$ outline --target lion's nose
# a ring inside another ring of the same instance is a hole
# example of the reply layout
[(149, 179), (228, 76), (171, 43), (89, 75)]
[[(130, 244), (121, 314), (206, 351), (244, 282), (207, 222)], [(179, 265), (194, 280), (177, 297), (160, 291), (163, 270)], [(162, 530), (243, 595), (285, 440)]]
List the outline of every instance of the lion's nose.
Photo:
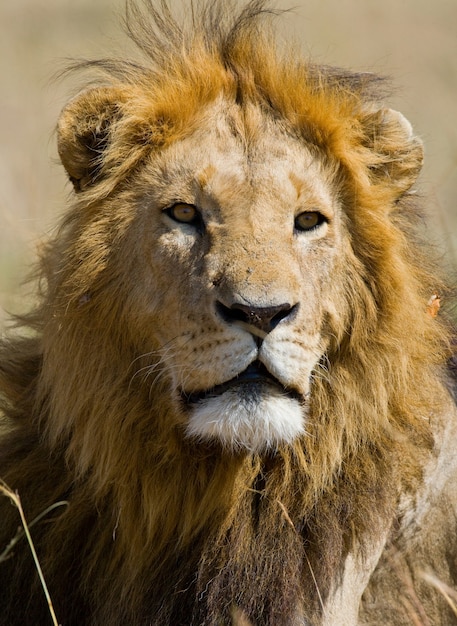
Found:
[(241, 322), (255, 328), (265, 334), (271, 332), (281, 321), (292, 318), (298, 308), (298, 304), (292, 305), (288, 303), (283, 303), (278, 305), (266, 307), (259, 307), (239, 303), (235, 303), (228, 307), (218, 301), (216, 307), (219, 314), (226, 322), (231, 323)]

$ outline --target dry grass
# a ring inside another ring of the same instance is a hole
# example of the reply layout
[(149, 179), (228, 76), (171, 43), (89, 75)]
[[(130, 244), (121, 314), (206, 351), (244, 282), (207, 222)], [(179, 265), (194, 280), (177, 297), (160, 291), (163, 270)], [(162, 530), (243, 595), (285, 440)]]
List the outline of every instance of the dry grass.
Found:
[(422, 577), (425, 581), (436, 589), (446, 600), (452, 611), (457, 619), (457, 590), (450, 587), (444, 583), (432, 572), (423, 572)]
[(27, 539), (34, 562), (48, 605), (50, 615), (54, 626), (59, 626), (57, 620), (52, 602), (47, 586), (34, 545), (30, 532), (30, 528), (48, 514), (48, 513), (56, 508), (67, 505), (67, 502), (59, 502), (49, 507), (38, 516), (29, 524), (26, 520), (19, 494), (8, 487), (4, 482), (0, 480), (0, 493), (9, 498), (14, 505), (18, 510), (21, 520), (22, 526), (5, 549), (0, 555), (0, 563), (10, 557), (14, 547), (22, 538), (25, 535)]

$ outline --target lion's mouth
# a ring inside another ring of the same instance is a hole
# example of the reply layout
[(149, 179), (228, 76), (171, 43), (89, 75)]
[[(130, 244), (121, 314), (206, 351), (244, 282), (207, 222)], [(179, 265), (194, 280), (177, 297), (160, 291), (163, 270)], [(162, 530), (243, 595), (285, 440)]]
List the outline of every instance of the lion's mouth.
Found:
[(302, 396), (296, 390), (284, 386), (277, 378), (273, 376), (263, 364), (259, 361), (255, 361), (248, 366), (245, 370), (230, 380), (205, 390), (198, 391), (190, 393), (182, 392), (181, 397), (187, 405), (194, 404), (207, 399), (219, 396), (227, 391), (239, 388), (240, 393), (257, 393), (267, 391), (268, 386), (280, 391), (286, 395), (293, 397), (299, 400)]

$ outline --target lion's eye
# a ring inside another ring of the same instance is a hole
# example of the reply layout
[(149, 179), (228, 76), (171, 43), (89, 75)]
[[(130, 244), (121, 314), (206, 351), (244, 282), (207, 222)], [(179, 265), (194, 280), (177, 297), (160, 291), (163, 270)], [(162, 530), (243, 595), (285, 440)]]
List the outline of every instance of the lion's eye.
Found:
[(201, 229), (203, 225), (202, 217), (197, 208), (193, 205), (185, 203), (176, 203), (170, 207), (164, 210), (164, 211), (170, 218), (179, 223), (191, 225)]
[(326, 219), (320, 212), (316, 211), (312, 211), (308, 212), (304, 212), (296, 216), (294, 226), (297, 231), (308, 231), (312, 230), (316, 228), (326, 221)]
[(169, 217), (178, 222), (185, 223), (192, 223), (196, 219), (198, 212), (195, 206), (188, 204), (182, 203), (178, 203), (165, 210), (165, 211)]

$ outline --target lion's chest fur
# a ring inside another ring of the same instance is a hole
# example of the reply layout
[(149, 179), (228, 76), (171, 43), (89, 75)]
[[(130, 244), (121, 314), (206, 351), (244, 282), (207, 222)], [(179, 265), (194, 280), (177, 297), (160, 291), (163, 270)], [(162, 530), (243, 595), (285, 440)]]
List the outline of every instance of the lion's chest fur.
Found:
[[(123, 526), (125, 521), (120, 511), (113, 513), (113, 502), (99, 502), (96, 509), (89, 503), (87, 486), (70, 487), (66, 493), (49, 494), (49, 498), (68, 498), (69, 509), (50, 524), (37, 530), (35, 538), (59, 618), (66, 625), (107, 623), (111, 625), (152, 623), (158, 626), (173, 624), (211, 626), (222, 621), (228, 623), (238, 610), (257, 625), (284, 626), (321, 623), (322, 602), (340, 606), (332, 581), (339, 580), (344, 573), (349, 552), (359, 546), (359, 539), (351, 535), (354, 525), (360, 526), (360, 521), (347, 507), (358, 509), (357, 495), (341, 480), (338, 512), (324, 499), (313, 507), (300, 506), (293, 485), (282, 485), (285, 467), (293, 461), (286, 456), (282, 459), (268, 459), (262, 466), (249, 461), (223, 467), (234, 475), (232, 484), (215, 484), (207, 479), (206, 490), (230, 489), (238, 481), (247, 481), (247, 488), (237, 491), (234, 510), (215, 511), (216, 520), (209, 521), (186, 546), (179, 547), (177, 528), (160, 551), (145, 542), (147, 532), (137, 518), (137, 537), (124, 535)], [(28, 606), (12, 602), (12, 612), (5, 614), (6, 624), (23, 623), (33, 615), (36, 622), (45, 621), (46, 604), (37, 588)], [(372, 484), (378, 495), (378, 509), (370, 512), (373, 524), (383, 531), (391, 494), (385, 493), (381, 484)], [(27, 546), (18, 547), (16, 558), (0, 570), (4, 580), (14, 581), (18, 565), (28, 560)], [(187, 479), (190, 485), (205, 474), (218, 472), (217, 462), (213, 459), (205, 471), (202, 462), (187, 465)], [(71, 476), (65, 481), (64, 463), (49, 467), (46, 451), (42, 457), (37, 444), (35, 456), (36, 467), (48, 463), (49, 471), (71, 485)], [(143, 542), (143, 557), (126, 563), (128, 547), (134, 549), (137, 538)], [(358, 587), (343, 590), (345, 602), (362, 591)], [(29, 500), (30, 488), (38, 490), (38, 484), (19, 487), (25, 500)], [(181, 495), (182, 514), (187, 515), (185, 498)], [(121, 568), (125, 568), (121, 578), (116, 577)], [(370, 555), (371, 545), (368, 541), (365, 547)], [(86, 587), (94, 590), (90, 595), (85, 594)], [(97, 537), (97, 543), (90, 542), (90, 537)], [(327, 494), (333, 502), (336, 494)], [(22, 584), (29, 584), (27, 574)], [(10, 510), (8, 517), (14, 523)]]

